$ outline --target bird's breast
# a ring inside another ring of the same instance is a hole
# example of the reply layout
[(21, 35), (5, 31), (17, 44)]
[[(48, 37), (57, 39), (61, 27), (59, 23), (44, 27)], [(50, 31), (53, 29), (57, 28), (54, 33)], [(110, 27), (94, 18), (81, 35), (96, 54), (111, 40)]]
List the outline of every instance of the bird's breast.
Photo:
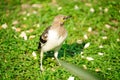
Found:
[(66, 33), (62, 36), (60, 36), (58, 32), (54, 30), (49, 30), (48, 34), (48, 38), (46, 43), (43, 47), (44, 52), (45, 51), (48, 51), (53, 49), (61, 45), (66, 38), (67, 37), (67, 33)]

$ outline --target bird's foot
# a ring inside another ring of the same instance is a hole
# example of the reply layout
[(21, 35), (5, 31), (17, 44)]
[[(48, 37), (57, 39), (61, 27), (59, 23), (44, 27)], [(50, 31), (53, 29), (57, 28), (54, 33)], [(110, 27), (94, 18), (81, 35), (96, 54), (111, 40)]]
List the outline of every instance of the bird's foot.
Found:
[(59, 60), (57, 59), (56, 59), (59, 66), (61, 66), (61, 64)]
[(40, 71), (42, 71), (43, 73), (44, 69), (41, 65), (40, 67)]

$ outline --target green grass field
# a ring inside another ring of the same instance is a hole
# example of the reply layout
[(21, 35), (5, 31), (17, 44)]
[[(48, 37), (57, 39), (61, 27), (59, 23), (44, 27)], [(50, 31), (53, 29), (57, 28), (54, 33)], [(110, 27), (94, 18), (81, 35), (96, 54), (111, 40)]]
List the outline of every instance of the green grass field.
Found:
[(75, 78), (75, 80), (79, 80), (79, 78), (73, 74), (72, 74), (68, 71), (67, 71), (62, 67), (57, 65), (56, 62), (53, 57), (53, 52), (49, 52), (44, 54), (43, 66), (45, 69), (45, 71), (41, 73), (40, 70), (40, 59), (40, 54), (37, 50), (39, 39), (40, 34), (44, 31), (43, 30), (51, 24), (54, 17), (59, 14), (70, 15), (73, 17), (67, 21), (66, 20), (65, 27), (68, 32), (68, 36), (61, 49), (59, 52), (59, 59), (63, 59), (62, 60), (76, 65), (82, 68), (95, 73), (96, 74), (100, 77), (104, 78), (104, 80), (119, 80), (120, 78), (120, 1), (118, 0), (107, 0), (109, 1), (103, 0), (60, 0), (44, 0), (46, 1), (38, 0), (32, 0), (28, 1), (20, 0), (22, 1), (16, 0), (3, 0), (1, 1), (0, 2), (0, 80), (66, 80), (71, 76)]

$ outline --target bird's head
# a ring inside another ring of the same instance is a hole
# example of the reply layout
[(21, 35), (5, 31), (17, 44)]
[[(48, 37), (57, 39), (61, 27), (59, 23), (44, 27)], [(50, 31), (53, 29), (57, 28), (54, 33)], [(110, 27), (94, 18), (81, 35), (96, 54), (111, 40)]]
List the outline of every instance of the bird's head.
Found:
[(59, 15), (55, 17), (53, 23), (54, 24), (63, 25), (65, 21), (71, 17), (71, 16)]

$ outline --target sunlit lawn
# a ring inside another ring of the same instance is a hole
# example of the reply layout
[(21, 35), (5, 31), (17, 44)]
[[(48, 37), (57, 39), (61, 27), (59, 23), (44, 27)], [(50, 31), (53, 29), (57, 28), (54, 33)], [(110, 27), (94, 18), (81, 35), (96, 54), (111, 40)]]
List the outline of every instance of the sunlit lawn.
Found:
[(75, 80), (80, 80), (76, 76), (67, 71), (62, 67), (56, 64), (56, 62), (54, 58), (53, 57), (53, 52), (49, 52), (44, 55), (44, 59), (43, 64), (45, 71), (41, 73), (40, 74), (39, 61), (40, 57), (38, 56), (40, 55), (38, 51), (37, 50), (39, 39), (40, 34), (44, 31), (43, 30), (51, 24), (54, 17), (59, 14), (70, 15), (73, 17), (65, 23), (65, 28), (66, 28), (68, 32), (68, 36), (61, 49), (59, 52), (59, 59), (61, 59), (68, 62), (76, 65), (84, 69), (86, 69), (93, 72), (102, 77), (106, 80), (119, 80), (120, 78), (120, 22), (120, 4), (119, 0), (112, 0), (108, 1), (98, 0), (100, 1), (94, 0), (95, 1), (89, 0), (57, 0), (55, 3), (55, 0), (51, 1), (41, 1), (37, 0), (25, 1), (23, 0), (20, 2), (16, 0), (14, 1), (10, 0), (4, 1), (4, 0), (0, 2), (0, 80), (66, 80), (71, 76), (75, 78)]

